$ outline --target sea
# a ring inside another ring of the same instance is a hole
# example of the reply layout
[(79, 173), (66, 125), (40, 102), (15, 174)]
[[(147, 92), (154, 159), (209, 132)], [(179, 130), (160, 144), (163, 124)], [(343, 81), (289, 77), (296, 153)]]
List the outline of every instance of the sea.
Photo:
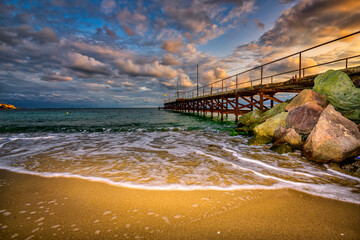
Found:
[(55, 177), (78, 178), (106, 183), (127, 188), (184, 191), (199, 190), (216, 190), (221, 191), (263, 189), (290, 189), (327, 198), (360, 204), (360, 179), (333, 168), (326, 164), (319, 164), (307, 161), (299, 151), (280, 155), (270, 150), (270, 145), (260, 146), (247, 146), (248, 136), (229, 136), (236, 125), (230, 118), (225, 122), (183, 113), (155, 109), (128, 109), (25, 109), (0, 111), (0, 168), (15, 172), (46, 177)]

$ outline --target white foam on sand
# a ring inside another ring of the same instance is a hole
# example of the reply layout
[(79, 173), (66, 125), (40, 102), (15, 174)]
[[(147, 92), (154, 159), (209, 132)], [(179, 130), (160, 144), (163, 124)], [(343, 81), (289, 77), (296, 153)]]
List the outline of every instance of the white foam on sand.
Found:
[[(151, 190), (174, 190), (181, 191), (204, 190), (214, 190), (225, 191), (234, 190), (283, 189), (288, 188), (320, 196), (351, 202), (360, 203), (360, 196), (352, 191), (357, 187), (352, 181), (360, 182), (360, 179), (332, 170), (317, 167), (290, 156), (282, 156), (278, 158), (263, 148), (246, 146), (240, 142), (232, 142), (227, 135), (221, 133), (205, 132), (140, 132), (135, 134), (131, 132), (119, 133), (95, 133), (53, 134), (49, 136), (13, 135), (7, 138), (12, 141), (20, 139), (27, 140), (40, 140), (30, 144), (25, 141), (19, 141), (6, 148), (7, 155), (0, 157), (0, 168), (18, 173), (29, 174), (50, 178), (54, 177), (75, 178), (96, 182), (100, 182), (121, 187)], [(259, 160), (243, 156), (243, 151), (260, 155)], [(337, 178), (343, 181), (349, 180), (350, 185), (338, 183)], [(172, 177), (178, 180), (170, 184), (166, 181)], [(286, 167), (291, 160), (296, 167)], [(57, 165), (63, 166), (62, 170), (58, 170)], [(38, 157), (40, 152), (44, 157)], [(46, 141), (50, 138), (55, 140)], [(123, 175), (132, 177), (127, 178)]]
[(95, 177), (84, 177), (84, 176), (66, 173), (38, 173), (25, 170), (20, 170), (16, 168), (6, 168), (0, 167), (2, 169), (19, 173), (39, 176), (47, 178), (57, 178), (61, 177), (66, 178), (72, 178), (90, 181), (93, 182), (99, 182), (108, 184), (113, 186), (145, 190), (175, 191), (185, 191), (208, 190), (226, 191), (243, 190), (266, 190), (289, 189), (293, 189), (313, 195), (347, 202), (360, 204), (360, 196), (357, 194), (351, 194), (353, 188), (341, 187), (331, 184), (321, 184), (301, 183), (288, 181), (281, 179), (282, 181), (269, 186), (261, 185), (252, 185), (248, 184), (240, 185), (232, 185), (223, 187), (217, 186), (186, 185), (175, 184), (157, 185), (146, 185), (127, 183), (116, 182), (105, 178)]

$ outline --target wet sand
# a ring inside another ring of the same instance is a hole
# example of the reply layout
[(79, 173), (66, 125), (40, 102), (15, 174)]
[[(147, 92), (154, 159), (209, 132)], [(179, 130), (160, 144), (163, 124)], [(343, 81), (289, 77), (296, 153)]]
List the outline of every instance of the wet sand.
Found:
[(124, 239), (360, 239), (360, 205), (353, 204), (314, 196), (291, 190), (213, 191), (215, 190), (175, 191), (141, 190), (112, 186), (108, 184), (72, 178), (48, 178), (0, 170), (0, 239), (109, 239), (113, 238)]

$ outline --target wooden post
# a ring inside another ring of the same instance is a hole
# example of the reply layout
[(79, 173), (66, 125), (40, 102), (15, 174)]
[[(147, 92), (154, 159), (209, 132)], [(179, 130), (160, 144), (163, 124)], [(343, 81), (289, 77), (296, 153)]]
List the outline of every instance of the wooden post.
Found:
[(236, 75), (236, 91), (238, 88), (238, 75)]
[(226, 108), (225, 106), (226, 114), (226, 118), (228, 118), (228, 105), (229, 97), (227, 97), (226, 100)]
[(197, 65), (197, 96), (199, 96), (199, 85), (198, 72), (198, 63)]
[(346, 58), (346, 70), (348, 67), (348, 58)]
[(235, 112), (235, 122), (238, 123), (238, 117), (239, 113), (238, 115), (239, 107), (239, 100), (238, 93), (236, 90), (235, 97), (235, 110), (234, 108)]
[(254, 103), (253, 99), (254, 101), (253, 96), (251, 96), (251, 107), (250, 108), (252, 112), (253, 110), (253, 103), (254, 105), (253, 101)]
[(221, 101), (221, 110), (220, 108), (221, 114), (221, 121), (223, 121), (223, 116), (224, 102), (223, 87), (224, 89), (223, 84), (223, 79), (222, 81), (222, 86)]
[(200, 112), (199, 106), (200, 108), (200, 101), (202, 101), (198, 99), (196, 100), (197, 102), (197, 116), (199, 116), (199, 110)]
[(263, 110), (263, 92), (261, 92), (259, 93), (260, 99), (260, 110)]
[(299, 52), (299, 78), (298, 79), (302, 78), (301, 77), (301, 52)]
[(261, 66), (261, 86), (263, 83), (263, 66)]

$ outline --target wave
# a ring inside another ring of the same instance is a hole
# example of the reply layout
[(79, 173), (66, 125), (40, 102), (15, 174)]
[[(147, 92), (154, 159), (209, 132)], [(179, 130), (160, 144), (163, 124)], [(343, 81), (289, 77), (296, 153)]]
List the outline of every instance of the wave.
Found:
[(92, 126), (87, 127), (69, 126), (10, 126), (0, 127), (0, 133), (8, 134), (13, 133), (108, 133), (131, 132), (166, 132), (189, 131), (203, 130), (210, 131), (217, 131), (221, 130), (230, 131), (230, 127), (223, 129), (219, 128), (213, 129), (206, 127), (147, 127), (143, 126), (135, 127), (114, 127)]
[(329, 184), (325, 184), (321, 185), (317, 184), (292, 182), (281, 179), (282, 180), (269, 186), (261, 185), (244, 184), (240, 185), (218, 186), (189, 185), (173, 184), (156, 185), (146, 184), (137, 184), (125, 182), (118, 182), (105, 178), (101, 177), (83, 176), (78, 174), (45, 172), (33, 172), (21, 168), (15, 167), (0, 166), (1, 169), (16, 173), (32, 175), (47, 178), (68, 178), (79, 179), (91, 182), (95, 182), (104, 183), (112, 186), (132, 189), (162, 191), (205, 191), (207, 190), (224, 191), (259, 190), (269, 190), (290, 189), (316, 196), (352, 203), (360, 205), (360, 199), (351, 198), (350, 194), (353, 188), (342, 188)]

